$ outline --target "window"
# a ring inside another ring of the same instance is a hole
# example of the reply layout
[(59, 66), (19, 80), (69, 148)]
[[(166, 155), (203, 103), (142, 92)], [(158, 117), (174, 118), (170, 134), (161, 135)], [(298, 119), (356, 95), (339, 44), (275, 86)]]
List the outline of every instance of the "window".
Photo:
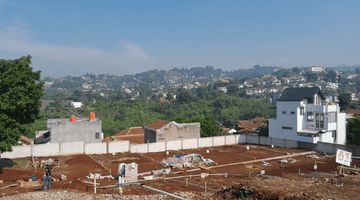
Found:
[(307, 121), (309, 122), (313, 122), (314, 118), (313, 112), (307, 112)]
[(289, 127), (283, 126), (282, 129), (291, 130), (292, 130), (292, 127)]
[(300, 115), (304, 115), (304, 107), (300, 107)]
[(327, 118), (327, 123), (335, 123), (337, 121), (336, 118), (336, 112), (329, 112), (329, 114), (328, 112), (326, 116)]
[(100, 134), (101, 133), (97, 132), (95, 134), (95, 139), (99, 139), (100, 138)]
[(309, 104), (313, 104), (314, 102), (314, 98), (308, 98), (307, 103)]
[(316, 113), (316, 128), (324, 128), (324, 113)]
[(286, 111), (282, 111), (282, 114), (286, 114)]
[(178, 138), (183, 138), (183, 136), (178, 136)]
[(295, 111), (291, 111), (291, 115), (295, 115)]

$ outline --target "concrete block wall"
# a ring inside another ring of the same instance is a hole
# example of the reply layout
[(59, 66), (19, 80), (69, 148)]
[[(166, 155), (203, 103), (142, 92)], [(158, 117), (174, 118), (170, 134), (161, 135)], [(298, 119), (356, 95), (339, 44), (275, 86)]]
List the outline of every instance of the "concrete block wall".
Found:
[(31, 146), (13, 146), (12, 149), (14, 151), (10, 152), (7, 152), (1, 153), (1, 158), (18, 158), (27, 157), (31, 156)]
[(258, 136), (250, 135), (246, 135), (246, 142), (250, 144), (259, 144), (259, 137)]
[(55, 156), (59, 154), (59, 143), (51, 143), (49, 144), (33, 145), (33, 156)]
[(285, 144), (285, 140), (283, 139), (271, 138), (271, 142), (274, 146), (279, 147), (280, 147), (284, 148)]
[[(189, 149), (198, 148), (198, 142), (198, 138), (195, 138), (191, 139), (186, 139), (182, 140), (182, 149)], [(199, 139), (200, 141), (201, 139), (201, 138)]]
[(209, 138), (199, 138), (199, 143), (198, 147), (201, 148), (205, 147), (209, 147), (213, 146), (213, 141), (212, 137), (207, 137)]
[(106, 154), (107, 152), (107, 143), (101, 142), (103, 143), (92, 143), (84, 144), (84, 153), (87, 154)]
[(182, 144), (181, 140), (174, 140), (172, 141), (167, 141), (166, 144), (166, 150), (177, 150), (181, 149), (181, 142)]
[(261, 145), (266, 145), (271, 146), (272, 145), (271, 140), (271, 138), (267, 137), (259, 136), (260, 141), (259, 139)]
[(246, 135), (236, 135), (236, 138), (237, 144), (242, 144), (246, 143)]
[(213, 139), (213, 143), (212, 141), (213, 145), (214, 146), (224, 146), (225, 144), (225, 136), (218, 136), (214, 137), (212, 137)]
[(130, 145), (129, 141), (125, 140), (127, 141), (120, 141), (116, 140), (112, 142), (109, 142), (108, 153), (126, 152), (127, 152), (131, 151), (129, 149)]
[(165, 150), (165, 142), (157, 142), (155, 143), (149, 143), (148, 146), (149, 144), (148, 148), (148, 152), (164, 152)]
[(227, 135), (229, 136), (224, 136), (225, 138), (225, 145), (232, 145), (236, 144), (236, 135)]
[(60, 151), (59, 154), (61, 155), (78, 154), (83, 154), (84, 152), (84, 143), (83, 141), (81, 142), (74, 142), (64, 143), (60, 143), (59, 147)]
[(139, 153), (147, 153), (148, 151), (148, 144), (139, 144), (135, 145), (136, 147), (136, 152)]
[(336, 150), (334, 145), (330, 143), (319, 142), (318, 141), (317, 146), (318, 151), (322, 152), (325, 151), (327, 153), (331, 154), (336, 153)]
[(287, 140), (285, 140), (284, 143), (285, 148), (297, 148), (298, 146), (297, 141)]

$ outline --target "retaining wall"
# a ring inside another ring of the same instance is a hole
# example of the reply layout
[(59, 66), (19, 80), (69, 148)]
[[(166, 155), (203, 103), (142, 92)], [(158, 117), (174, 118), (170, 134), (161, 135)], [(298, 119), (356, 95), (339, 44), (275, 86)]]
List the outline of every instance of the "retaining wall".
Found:
[(224, 146), (225, 144), (225, 136), (218, 136), (214, 137), (212, 137), (213, 139), (213, 143), (212, 141), (213, 145), (214, 146)]
[(319, 142), (318, 141), (317, 146), (318, 151), (324, 152), (324, 151), (329, 154), (337, 153), (333, 151), (335, 150), (334, 149), (335, 145), (328, 143)]
[(148, 144), (138, 144), (133, 146), (137, 147), (135, 148), (135, 152), (131, 152), (134, 153), (147, 153), (148, 151)]
[(194, 139), (183, 139), (182, 142), (182, 149), (189, 149), (198, 148), (198, 139), (196, 138), (192, 138)]
[(205, 147), (209, 147), (213, 146), (212, 141), (213, 143), (212, 137), (207, 137), (209, 138), (200, 138), (199, 141), (199, 146), (197, 147), (201, 148)]
[(14, 151), (10, 152), (5, 152), (1, 154), (1, 158), (16, 158), (27, 157), (31, 156), (31, 146), (13, 146), (12, 149)]
[(148, 148), (148, 152), (161, 152), (165, 151), (165, 142), (157, 142), (155, 143), (149, 143), (148, 146), (149, 144)]
[(174, 140), (172, 141), (167, 141), (166, 144), (166, 150), (177, 150), (181, 149), (181, 142), (182, 144), (181, 140)]
[(69, 143), (60, 143), (59, 148), (59, 154), (61, 155), (78, 154), (83, 154), (84, 152), (84, 142), (71, 142)]
[(124, 141), (120, 141), (116, 140), (112, 142), (110, 142), (108, 143), (109, 147), (108, 145), (108, 153), (127, 152), (129, 152), (129, 150), (130, 144), (128, 140)]
[(261, 145), (268, 145), (268, 146), (272, 145), (271, 140), (271, 138), (267, 137), (260, 136), (259, 140)]
[(236, 135), (236, 138), (237, 144), (242, 144), (246, 143), (246, 135)]
[(229, 136), (224, 136), (225, 138), (225, 145), (232, 145), (236, 144), (236, 135), (227, 135)]
[(250, 135), (246, 135), (246, 142), (250, 144), (259, 144), (259, 136)]
[(33, 146), (33, 156), (55, 156), (59, 154), (59, 143), (49, 143), (51, 144), (34, 145)]
[(107, 143), (101, 142), (103, 143), (92, 143), (84, 144), (84, 153), (87, 154), (103, 154), (107, 153)]
[(298, 145), (297, 141), (287, 140), (285, 140), (284, 143), (285, 148), (297, 148), (298, 146)]

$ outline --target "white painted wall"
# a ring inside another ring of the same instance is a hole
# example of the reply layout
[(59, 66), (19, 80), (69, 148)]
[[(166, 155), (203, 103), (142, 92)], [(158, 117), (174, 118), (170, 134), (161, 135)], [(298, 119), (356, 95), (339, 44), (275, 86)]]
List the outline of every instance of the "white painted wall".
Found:
[(59, 143), (53, 143), (49, 144), (45, 144), (37, 145), (33, 145), (33, 156), (54, 156), (59, 154)]
[(148, 144), (149, 146), (149, 152), (164, 152), (165, 150), (165, 142), (158, 142), (154, 143), (150, 143)]
[(166, 150), (177, 150), (181, 149), (181, 140), (173, 140), (171, 141), (167, 141), (166, 148)]
[(216, 136), (214, 137), (213, 138), (213, 146), (224, 146), (225, 144), (225, 140), (224, 136)]
[[(185, 139), (183, 140), (182, 149), (189, 149), (198, 148), (197, 143), (198, 143), (198, 139), (197, 138), (192, 138), (194, 139)], [(200, 141), (201, 139), (201, 138), (199, 139)]]
[(84, 152), (84, 142), (72, 142), (68, 143), (60, 143), (59, 147), (60, 151), (59, 154), (61, 155), (78, 154), (83, 154)]
[(11, 152), (5, 152), (1, 153), (1, 158), (16, 158), (27, 157), (31, 156), (31, 147), (29, 146), (14, 146), (12, 147), (13, 151)]
[(208, 147), (212, 146), (212, 137), (207, 137), (209, 138), (200, 138), (199, 141), (199, 148)]
[(85, 147), (85, 154), (103, 154), (107, 153), (107, 143), (101, 142), (103, 143), (89, 143), (84, 145)]
[(109, 142), (109, 153), (126, 152), (130, 151), (129, 150), (129, 148), (130, 144), (128, 140), (123, 141), (115, 140), (111, 142)]

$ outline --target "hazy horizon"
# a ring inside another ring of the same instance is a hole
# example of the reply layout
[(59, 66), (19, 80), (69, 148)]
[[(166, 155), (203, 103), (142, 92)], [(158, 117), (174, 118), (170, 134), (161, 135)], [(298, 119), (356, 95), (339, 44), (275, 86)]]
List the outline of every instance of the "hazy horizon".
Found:
[(54, 77), (79, 76), (87, 73), (124, 75), (139, 73), (154, 69), (167, 69), (187, 67), (204, 67), (208, 65), (228, 71), (250, 68), (255, 65), (266, 66), (277, 66), (285, 68), (318, 65), (325, 67), (335, 67), (339, 65), (351, 66), (360, 64), (360, 59), (357, 53), (360, 47), (360, 20), (358, 16), (359, 1), (302, 1), (298, 2), (288, 1), (164, 1), (64, 1), (58, 2), (48, 1), (0, 0), (0, 59), (15, 59), (28, 54), (32, 56), (32, 68), (42, 71), (42, 77)]

